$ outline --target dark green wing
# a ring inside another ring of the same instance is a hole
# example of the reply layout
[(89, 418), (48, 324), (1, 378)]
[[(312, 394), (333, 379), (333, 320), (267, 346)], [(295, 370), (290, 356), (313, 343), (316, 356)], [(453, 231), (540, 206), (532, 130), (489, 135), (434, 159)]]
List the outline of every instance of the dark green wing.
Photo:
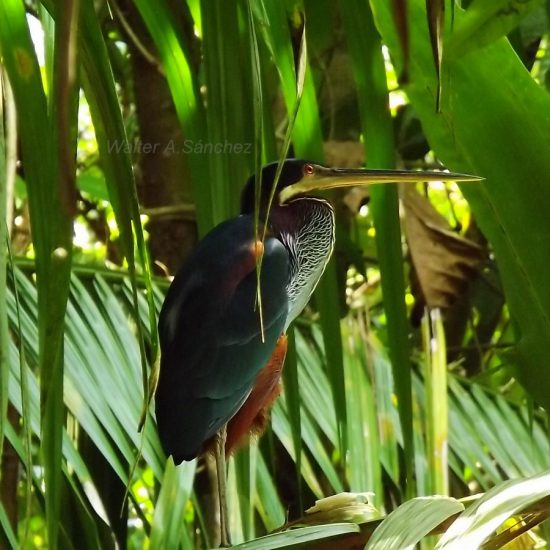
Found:
[(256, 293), (255, 253), (253, 224), (251, 216), (241, 216), (218, 225), (200, 242), (196, 250), (176, 276), (168, 292), (160, 314), (159, 327), (161, 350), (161, 365), (156, 397), (156, 415), (161, 441), (167, 454), (172, 454), (176, 463), (196, 457), (205, 441), (214, 435), (239, 409), (250, 391), (256, 376), (268, 360), (283, 329), (288, 309), (286, 290), (289, 276), (289, 258), (285, 246), (275, 238), (266, 238), (261, 283), (265, 340), (262, 342), (258, 312), (255, 307)]

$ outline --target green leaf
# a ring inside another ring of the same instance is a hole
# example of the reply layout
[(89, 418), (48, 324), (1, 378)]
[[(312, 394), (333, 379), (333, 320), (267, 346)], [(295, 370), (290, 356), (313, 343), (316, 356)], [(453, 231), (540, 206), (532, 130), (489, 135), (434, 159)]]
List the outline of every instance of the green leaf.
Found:
[(77, 176), (76, 183), (79, 190), (88, 194), (92, 197), (102, 200), (109, 201), (110, 199), (104, 174), (98, 166), (95, 165), (82, 172)]
[[(462, 17), (458, 18), (448, 43), (446, 54), (451, 58), (459, 57), (480, 48), (485, 47), (511, 32), (520, 22), (523, 18), (543, 4), (543, 0), (473, 0)], [(457, 8), (457, 12), (461, 10)]]
[(423, 336), (425, 361), (424, 382), (426, 389), (426, 420), (425, 424), (429, 479), (428, 492), (432, 494), (447, 495), (449, 491), (448, 470), (448, 401), (447, 378), (447, 352), (445, 340), (445, 331), (442, 318), (442, 311), (438, 308), (426, 308), (422, 321), (422, 332)]
[(261, 453), (258, 453), (257, 470), (257, 481), (256, 508), (268, 532), (272, 531), (284, 523), (286, 515), (286, 511), (281, 502), (272, 477), (268, 471), (265, 462)]
[(348, 439), (350, 446), (348, 461), (348, 475), (350, 490), (356, 492), (372, 491), (375, 496), (375, 504), (380, 507), (383, 505), (383, 497), (381, 462), (379, 458), (379, 438), (378, 419), (376, 413), (376, 401), (373, 390), (371, 376), (372, 370), (363, 358), (369, 357), (369, 351), (365, 348), (358, 320), (352, 317), (348, 321), (345, 341), (344, 356), (347, 386), (346, 390), (348, 411)]
[[(464, 510), (464, 506), (457, 500), (449, 497), (439, 496), (432, 496), (428, 497), (418, 497), (404, 503), (387, 516), (374, 532), (364, 550), (405, 550), (414, 549), (417, 544), (436, 527), (451, 516)], [(460, 548), (476, 548), (477, 546), (464, 545)]]
[[(405, 290), (397, 187), (391, 186), (371, 186), (370, 193), (376, 236), (377, 253), (381, 272), (384, 307), (387, 316), (389, 348), (404, 440), (405, 456), (406, 489), (409, 495), (414, 494), (413, 460), (414, 452), (412, 422), (412, 407), (410, 361), (409, 326), (405, 304)], [(382, 51), (382, 43), (374, 24), (372, 13), (368, 3), (352, 0), (346, 0), (343, 13), (349, 39), (348, 44), (357, 87), (362, 129), (364, 137), (366, 165), (370, 168), (391, 168), (395, 165), (392, 121), (389, 106), (385, 67)]]
[(195, 462), (185, 463), (180, 466), (176, 467), (171, 456), (167, 461), (163, 479), (153, 518), (150, 540), (151, 548), (160, 549), (172, 549), (180, 547), (182, 537), (184, 508), (189, 498), (195, 471)]
[(479, 548), (486, 539), (501, 525), (508, 519), (523, 510), (530, 505), (538, 502), (550, 496), (550, 471), (541, 474), (525, 479), (507, 481), (492, 489), (460, 515), (452, 524), (436, 546), (437, 549), (454, 550), (461, 550), (465, 548)]
[[(443, 79), (450, 78), (453, 85), (443, 85), (442, 114), (435, 113), (434, 104), (437, 85), (434, 73), (428, 69), (433, 63), (423, 15), (424, 6), (422, 0), (410, 0), (412, 47), (411, 85), (407, 93), (421, 119), (423, 128), (435, 152), (451, 169), (481, 175), (487, 179), (479, 184), (460, 186), (481, 229), (492, 245), (499, 267), (517, 339), (517, 345), (508, 358), (514, 362), (514, 374), (535, 400), (546, 407), (550, 408), (550, 367), (547, 359), (547, 343), (550, 339), (550, 288), (548, 284), (550, 269), (547, 254), (550, 244), (548, 225), (550, 191), (545, 183), (550, 172), (550, 120), (539, 115), (550, 111), (550, 97), (531, 77), (506, 40), (500, 40), (488, 47), (444, 65)], [(377, 10), (377, 24), (391, 51), (398, 47), (389, 12), (383, 0), (373, 0)], [(465, 16), (457, 9), (456, 24)], [(518, 200), (518, 188), (522, 188), (522, 201)]]
[[(294, 448), (292, 436), (292, 429), (287, 416), (284, 406), (285, 405), (284, 394), (276, 401), (272, 410), (272, 427), (274, 432), (284, 447), (295, 463), (298, 462)], [(317, 498), (322, 498), (323, 494), (321, 487), (310, 462), (302, 450), (301, 465), (301, 473), (306, 483)]]
[(7, 292), (8, 247), (3, 244), (8, 242), (9, 238), (7, 224), (7, 184), (6, 143), (4, 125), (4, 91), (3, 72), (0, 67), (0, 457), (3, 452), (5, 425), (7, 419), (8, 397), (8, 375), (9, 371), (8, 356), (8, 349), (9, 335), (8, 331)]
[(14, 532), (8, 517), (3, 503), (0, 503), (0, 524), (5, 535), (8, 541), (12, 548), (18, 548), (17, 538)]
[(63, 384), (63, 328), (68, 293), (71, 261), (74, 172), (70, 159), (74, 158), (75, 139), (69, 140), (70, 129), (75, 127), (75, 89), (67, 81), (72, 62), (66, 60), (72, 51), (67, 38), (75, 31), (74, 20), (67, 16), (55, 36), (56, 53), (53, 97), (62, 94), (65, 100), (62, 104), (56, 103), (57, 109), (49, 111), (36, 56), (32, 44), (23, 3), (16, 0), (9, 0), (0, 4), (0, 48), (13, 91), (17, 111), (22, 153), (28, 190), (30, 215), (36, 255), (38, 293), (42, 424), (42, 453), (45, 473), (48, 540), (51, 547), (57, 547), (61, 481), (61, 437), (64, 415), (62, 398)]
[(284, 384), (285, 398), (288, 410), (289, 421), (292, 427), (293, 446), (297, 457), (296, 467), (297, 481), (297, 486), (299, 498), (299, 509), (303, 509), (302, 498), (301, 456), (302, 444), (302, 428), (299, 376), (295, 337), (295, 330), (291, 327), (288, 332), (288, 349), (283, 372), (283, 380)]
[[(239, 212), (239, 192), (254, 168), (252, 151), (246, 152), (246, 147), (251, 145), (254, 134), (254, 118), (248, 116), (253, 99), (251, 91), (252, 85), (246, 37), (241, 36), (243, 27), (238, 20), (244, 16), (240, 9), (242, 2), (221, 2), (213, 4), (207, 0), (201, 2), (201, 18), (203, 33), (203, 46), (205, 77), (205, 82), (208, 92), (208, 105), (206, 111), (206, 135), (210, 143), (230, 144), (226, 153), (207, 155), (211, 193), (217, 200), (212, 200), (213, 216), (213, 223), (217, 224)], [(236, 149), (237, 144), (243, 146)]]
[(255, 540), (234, 546), (234, 550), (274, 550), (287, 547), (298, 548), (308, 546), (311, 542), (319, 540), (326, 541), (341, 534), (359, 533), (359, 528), (357, 525), (348, 523), (337, 524), (300, 528), (259, 538)]
[[(134, 246), (135, 242), (144, 273), (149, 307), (149, 323), (152, 363), (155, 364), (158, 347), (155, 310), (151, 280), (151, 274), (147, 250), (141, 223), (130, 150), (125, 130), (107, 50), (95, 12), (93, 3), (89, 0), (82, 0), (80, 50), (84, 72), (84, 88), (89, 104), (110, 198), (115, 214), (122, 241), (123, 251), (128, 261), (128, 269), (132, 285), (135, 316), (138, 311), (138, 300)], [(148, 408), (152, 394), (148, 379), (147, 357), (145, 351), (141, 324), (137, 322), (138, 338), (140, 348), (144, 411)], [(156, 379), (153, 373), (150, 378)], [(144, 412), (142, 418), (146, 417)]]
[(256, 493), (258, 448), (255, 442), (250, 442), (248, 446), (239, 450), (239, 451), (233, 458), (235, 469), (235, 478), (238, 495), (238, 502), (235, 502), (235, 508), (239, 508), (241, 519), (241, 526), (244, 540), (248, 540), (254, 538), (255, 534), (255, 523), (254, 519), (255, 513), (254, 498)]

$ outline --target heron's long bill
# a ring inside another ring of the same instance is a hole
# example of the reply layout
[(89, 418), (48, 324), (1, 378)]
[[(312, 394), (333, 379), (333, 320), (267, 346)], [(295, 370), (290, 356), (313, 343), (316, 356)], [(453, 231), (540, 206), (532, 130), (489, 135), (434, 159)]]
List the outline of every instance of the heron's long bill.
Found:
[(303, 178), (299, 181), (282, 189), (280, 193), (281, 204), (298, 195), (306, 194), (312, 191), (363, 185), (407, 182), (412, 183), (440, 181), (451, 182), (467, 182), (479, 181), (484, 178), (471, 175), (440, 171), (418, 171), (396, 170), (329, 168), (315, 164), (308, 165), (311, 173), (305, 173)]

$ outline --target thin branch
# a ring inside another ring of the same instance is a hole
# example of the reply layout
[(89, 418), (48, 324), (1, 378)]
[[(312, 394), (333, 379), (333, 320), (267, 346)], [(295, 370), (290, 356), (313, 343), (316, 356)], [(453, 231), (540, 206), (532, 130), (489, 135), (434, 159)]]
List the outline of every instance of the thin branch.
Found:
[(155, 66), (159, 73), (165, 76), (165, 72), (159, 59), (154, 54), (150, 52), (133, 30), (130, 24), (124, 15), (116, 0), (108, 0), (108, 2), (120, 23), (127, 36), (146, 61)]

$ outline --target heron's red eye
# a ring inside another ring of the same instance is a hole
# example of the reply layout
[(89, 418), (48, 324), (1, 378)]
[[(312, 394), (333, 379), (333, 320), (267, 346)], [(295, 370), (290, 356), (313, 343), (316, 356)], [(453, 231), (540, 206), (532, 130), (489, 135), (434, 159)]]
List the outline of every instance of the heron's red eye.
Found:
[(308, 175), (310, 175), (314, 173), (314, 166), (310, 164), (306, 164), (304, 167), (304, 173)]

